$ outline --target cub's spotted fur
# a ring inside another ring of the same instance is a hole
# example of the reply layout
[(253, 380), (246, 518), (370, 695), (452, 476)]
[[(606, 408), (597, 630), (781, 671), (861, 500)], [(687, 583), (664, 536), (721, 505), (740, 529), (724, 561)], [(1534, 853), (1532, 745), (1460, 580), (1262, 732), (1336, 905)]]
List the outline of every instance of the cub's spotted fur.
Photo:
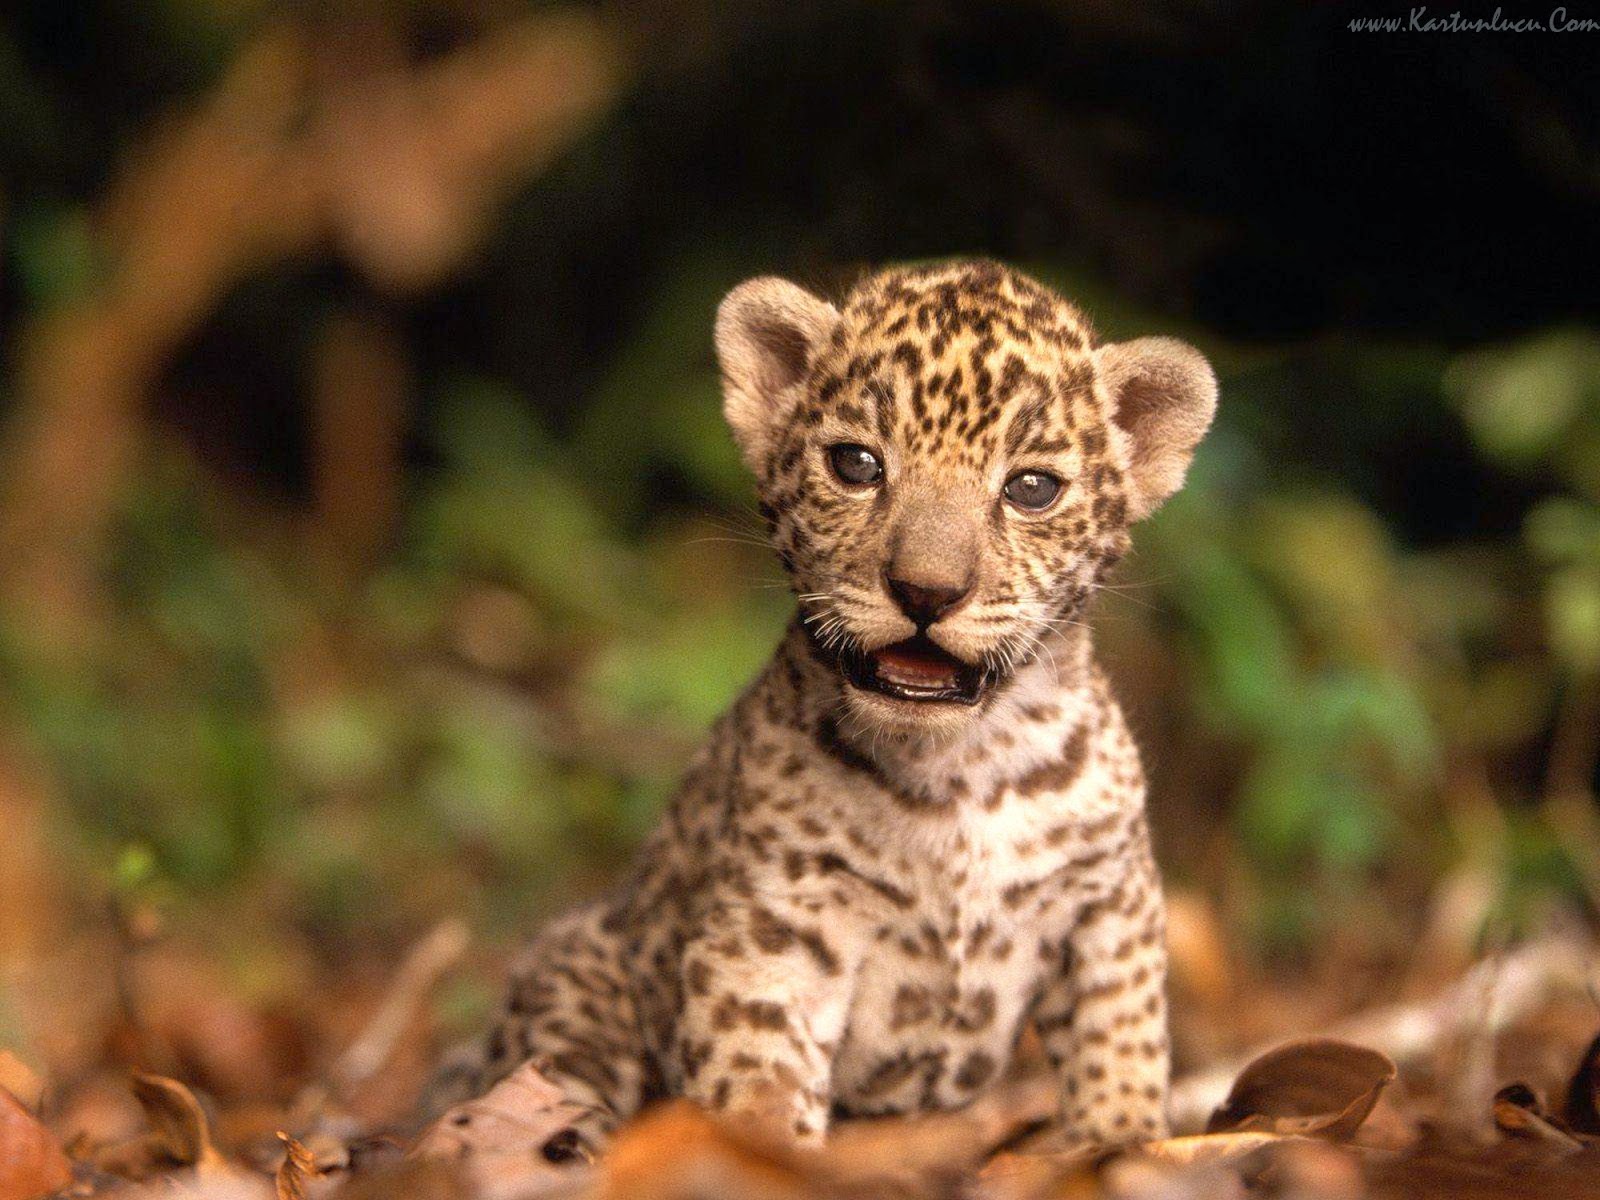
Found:
[(1146, 828), (1140, 758), (1092, 655), (1084, 617), (1098, 583), (1128, 547), (1127, 528), (1175, 491), (1215, 409), (1215, 379), (1198, 352), (1165, 338), (1103, 344), (1077, 309), (1035, 282), (990, 262), (885, 271), (862, 282), (838, 308), (777, 278), (747, 281), (724, 300), (715, 326), (728, 419), (757, 484), (771, 536), (799, 596), (799, 613), (770, 664), (717, 725), (622, 888), (549, 926), (519, 965), (480, 1087), (528, 1059), (592, 1111), (584, 1131), (599, 1138), (652, 1097), (678, 1094), (815, 1139), (834, 1117), (963, 1106), (998, 1076), (1030, 1021), (1060, 1073), (1063, 1119), (1070, 1135), (1110, 1142), (1162, 1134), (1168, 1071), (1162, 901)]

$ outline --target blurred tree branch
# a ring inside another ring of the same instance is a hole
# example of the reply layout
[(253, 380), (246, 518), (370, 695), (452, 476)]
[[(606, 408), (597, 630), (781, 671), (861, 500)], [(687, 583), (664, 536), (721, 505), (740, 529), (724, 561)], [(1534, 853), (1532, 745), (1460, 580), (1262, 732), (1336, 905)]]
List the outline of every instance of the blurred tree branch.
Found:
[[(146, 400), (165, 364), (228, 290), (253, 272), (290, 258), (338, 250), (383, 290), (410, 291), (432, 284), (459, 265), (479, 241), (491, 207), (515, 181), (557, 155), (617, 92), (622, 76), (613, 36), (588, 15), (558, 9), (503, 27), (440, 59), (415, 66), (399, 62), (393, 31), (364, 24), (318, 29), (288, 25), (266, 32), (240, 54), (211, 94), (133, 154), (97, 207), (97, 251), (105, 273), (90, 293), (36, 319), (21, 338), (17, 410), (0, 497), (0, 550), (10, 565), (2, 588), (27, 629), (47, 642), (64, 644), (90, 627), (101, 551), (120, 486), (139, 451)], [(317, 417), (326, 451), (339, 452), (366, 419), (392, 427), (401, 415), (397, 399), (374, 402), (372, 389), (401, 387), (403, 363), (378, 368), (350, 347), (383, 343), (381, 330), (356, 338), (348, 328), (333, 335), (327, 353), (358, 364), (356, 387), (318, 386), (318, 404), (347, 410)], [(327, 466), (319, 493), (323, 516), (348, 544), (353, 524), (384, 520), (387, 507), (368, 490), (332, 486)], [(366, 466), (386, 470), (396, 432), (377, 433)]]
[(0, 976), (50, 943), (59, 932), (59, 921), (65, 916), (60, 879), (47, 849), (45, 799), (49, 792), (42, 767), (10, 737), (0, 740), (0, 819), (6, 834), (0, 841)]

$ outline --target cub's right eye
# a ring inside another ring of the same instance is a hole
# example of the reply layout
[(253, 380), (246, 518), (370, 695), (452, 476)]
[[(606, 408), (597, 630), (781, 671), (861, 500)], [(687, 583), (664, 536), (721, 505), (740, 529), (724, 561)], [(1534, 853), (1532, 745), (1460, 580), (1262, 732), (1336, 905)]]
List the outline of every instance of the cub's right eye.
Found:
[(875, 454), (862, 445), (851, 443), (841, 443), (829, 447), (827, 453), (832, 470), (839, 479), (847, 484), (862, 485), (875, 483), (881, 479), (883, 472), (882, 464)]

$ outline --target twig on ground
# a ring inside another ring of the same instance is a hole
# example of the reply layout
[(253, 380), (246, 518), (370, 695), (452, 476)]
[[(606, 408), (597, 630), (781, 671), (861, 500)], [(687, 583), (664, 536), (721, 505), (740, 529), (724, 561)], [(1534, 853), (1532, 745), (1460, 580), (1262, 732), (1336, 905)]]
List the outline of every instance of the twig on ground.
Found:
[(1458, 1028), (1455, 1063), (1445, 1087), (1446, 1107), (1454, 1122), (1485, 1138), (1492, 1136), (1491, 1102), (1496, 1090), (1495, 1061), (1499, 1028), (1495, 1022), (1499, 976), (1506, 959), (1503, 945), (1483, 960), (1472, 973), (1478, 976), (1479, 993), (1472, 1003), (1463, 1007)]
[(884, 1118), (842, 1124), (831, 1137), (829, 1148), (834, 1165), (848, 1175), (882, 1173), (890, 1162), (896, 1173), (908, 1177), (969, 1169), (1034, 1132), (1057, 1114), (1058, 1094), (1055, 1082), (1042, 1072), (1005, 1082), (962, 1111), (907, 1118)]
[(441, 922), (413, 947), (398, 971), (383, 1002), (364, 1029), (333, 1065), (329, 1074), (330, 1085), (336, 1094), (348, 1097), (385, 1067), (414, 1015), (434, 986), (465, 954), (470, 939), (466, 924), (457, 918)]

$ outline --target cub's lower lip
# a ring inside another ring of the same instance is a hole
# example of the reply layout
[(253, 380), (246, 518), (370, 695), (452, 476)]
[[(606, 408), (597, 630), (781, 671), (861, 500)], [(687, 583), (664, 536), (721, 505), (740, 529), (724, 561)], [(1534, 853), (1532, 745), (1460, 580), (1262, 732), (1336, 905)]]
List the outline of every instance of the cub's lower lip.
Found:
[(977, 703), (989, 681), (988, 674), (980, 667), (966, 663), (945, 651), (924, 635), (918, 636), (871, 651), (848, 654), (843, 660), (845, 675), (854, 686), (896, 699), (917, 702), (951, 702), (969, 705)]

